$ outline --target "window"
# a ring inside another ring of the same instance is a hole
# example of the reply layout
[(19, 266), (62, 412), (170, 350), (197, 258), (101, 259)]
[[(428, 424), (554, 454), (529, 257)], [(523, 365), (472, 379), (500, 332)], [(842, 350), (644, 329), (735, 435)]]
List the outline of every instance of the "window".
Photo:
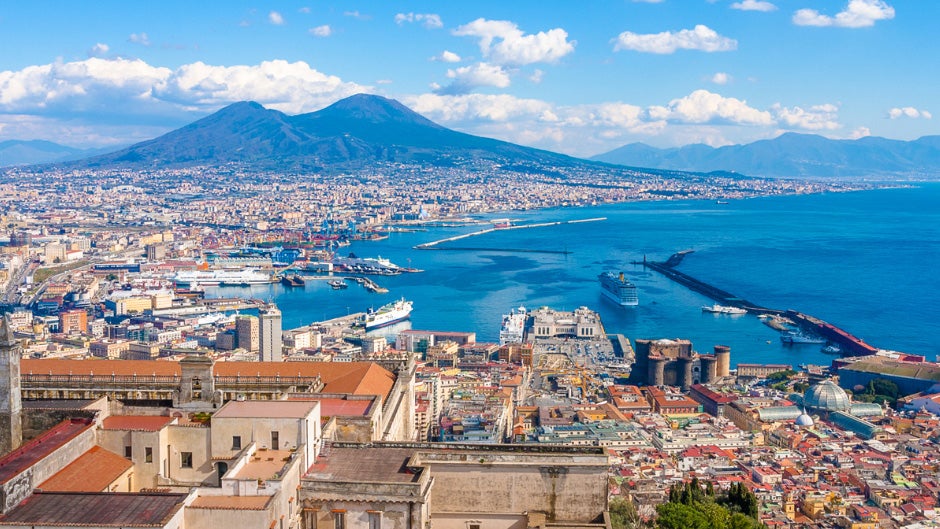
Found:
[(478, 523), (474, 523), (472, 522), (468, 524), (468, 529), (481, 529), (481, 524), (477, 522)]
[(334, 511), (333, 514), (334, 525), (334, 529), (345, 529), (345, 512)]
[(124, 457), (129, 459), (132, 458), (132, 446), (128, 445), (127, 444), (124, 448)]
[(153, 461), (153, 451), (152, 447), (145, 447), (145, 463), (152, 463)]
[(193, 463), (192, 452), (180, 452), (181, 462), (181, 468), (193, 468)]
[(271, 434), (271, 449), (274, 450), (279, 450), (279, 432), (277, 431), (272, 431)]
[(381, 529), (382, 516), (382, 512), (373, 511), (368, 512), (369, 529)]
[(232, 449), (235, 450), (241, 450), (242, 446), (241, 436), (233, 436), (232, 439)]

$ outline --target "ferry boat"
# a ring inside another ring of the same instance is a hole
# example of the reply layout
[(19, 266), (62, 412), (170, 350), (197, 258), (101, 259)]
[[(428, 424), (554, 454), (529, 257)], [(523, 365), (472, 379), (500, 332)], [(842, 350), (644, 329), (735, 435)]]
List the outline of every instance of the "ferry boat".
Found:
[(513, 343), (522, 343), (524, 338), (524, 329), (527, 317), (527, 310), (523, 305), (516, 309), (511, 309), (510, 313), (503, 315), (501, 328), (499, 336), (501, 345)]
[(701, 311), (705, 312), (722, 314), (737, 315), (745, 314), (748, 312), (746, 310), (738, 307), (728, 306), (724, 306), (717, 304), (710, 306), (703, 306)]
[(636, 306), (639, 304), (636, 287), (633, 283), (626, 279), (622, 271), (618, 275), (613, 272), (605, 272), (598, 276), (602, 289), (602, 293), (610, 300), (622, 306)]
[(177, 286), (189, 287), (204, 286), (246, 286), (260, 284), (268, 284), (272, 282), (271, 275), (258, 269), (252, 268), (238, 270), (180, 271), (171, 278)]
[(413, 303), (402, 298), (402, 299), (385, 305), (376, 310), (371, 309), (361, 318), (360, 323), (367, 331), (391, 325), (395, 323), (409, 319), (412, 311)]
[(788, 344), (823, 344), (827, 342), (827, 340), (823, 338), (815, 336), (804, 334), (798, 331), (791, 331), (781, 334), (780, 338), (783, 343)]

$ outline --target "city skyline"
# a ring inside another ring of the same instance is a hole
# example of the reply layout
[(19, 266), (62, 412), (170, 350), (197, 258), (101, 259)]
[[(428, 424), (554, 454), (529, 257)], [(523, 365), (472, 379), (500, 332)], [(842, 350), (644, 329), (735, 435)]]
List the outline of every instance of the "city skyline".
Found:
[(404, 4), (228, 3), (223, 6), (170, 2), (160, 11), (115, 3), (50, 5), (42, 2), (0, 7), (0, 46), (18, 51), (0, 60), (0, 139), (45, 139), (77, 147), (117, 147), (155, 137), (237, 101), (252, 100), (289, 114), (312, 112), (354, 93), (365, 92), (395, 98), (430, 119), (456, 130), (578, 156), (592, 156), (637, 140), (656, 146), (745, 143), (789, 132), (816, 133), (832, 138), (857, 138), (868, 134), (906, 140), (937, 133), (930, 102), (938, 70), (919, 63), (919, 53), (939, 8), (933, 4), (861, 0), (816, 2), (743, 0), (690, 2), (625, 0), (537, 9), (531, 3), (451, 5), (412, 2)]

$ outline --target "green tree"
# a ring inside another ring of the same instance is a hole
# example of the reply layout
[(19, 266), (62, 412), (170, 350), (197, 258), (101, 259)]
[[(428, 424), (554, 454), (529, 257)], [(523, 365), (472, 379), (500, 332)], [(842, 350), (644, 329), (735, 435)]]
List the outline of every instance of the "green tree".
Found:
[(669, 502), (658, 506), (656, 510), (658, 515), (656, 522), (656, 527), (662, 529), (710, 529), (709, 520), (693, 506)]
[(881, 378), (876, 378), (869, 382), (868, 393), (874, 395), (883, 395), (895, 400), (899, 395), (899, 387), (892, 381)]
[(638, 512), (634, 503), (626, 498), (616, 498), (610, 501), (608, 510), (610, 515), (612, 529), (634, 529), (641, 525)]

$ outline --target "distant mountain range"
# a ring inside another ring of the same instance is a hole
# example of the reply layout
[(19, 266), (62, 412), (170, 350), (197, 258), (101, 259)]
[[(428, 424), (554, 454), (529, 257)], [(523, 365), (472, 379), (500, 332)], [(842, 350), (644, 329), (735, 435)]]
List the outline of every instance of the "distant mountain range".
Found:
[(81, 149), (70, 147), (44, 140), (8, 140), (0, 142), (0, 167), (40, 164), (82, 159), (113, 150), (114, 149)]
[(855, 140), (834, 140), (815, 135), (788, 133), (771, 140), (764, 140), (742, 145), (733, 145), (717, 148), (699, 144), (661, 150), (642, 143), (629, 144), (591, 159), (611, 163), (674, 170), (703, 172), (725, 170), (758, 177), (901, 177), (930, 178), (940, 175), (940, 136), (927, 136), (911, 141), (892, 140), (878, 137), (867, 137)]
[(378, 96), (359, 94), (344, 99), (316, 112), (291, 116), (253, 102), (241, 102), (230, 105), (213, 114), (159, 137), (110, 153), (64, 164), (67, 168), (165, 168), (236, 163), (256, 169), (294, 170), (299, 169), (352, 169), (390, 163), (419, 164), (433, 166), (453, 166), (481, 160), (491, 160), (498, 163), (540, 166), (592, 166), (598, 163), (501, 141), (462, 133), (445, 128), (414, 112), (397, 101)]

